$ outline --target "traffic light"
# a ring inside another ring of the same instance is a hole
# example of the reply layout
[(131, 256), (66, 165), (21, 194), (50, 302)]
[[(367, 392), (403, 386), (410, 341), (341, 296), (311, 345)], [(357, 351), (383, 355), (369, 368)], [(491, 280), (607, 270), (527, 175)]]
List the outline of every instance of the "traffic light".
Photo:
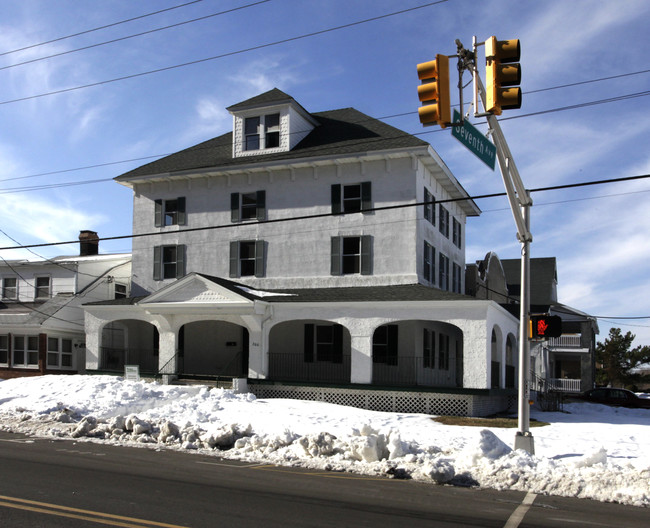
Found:
[(486, 111), (500, 116), (503, 109), (517, 109), (521, 107), (521, 90), (518, 86), (521, 82), (521, 66), (517, 63), (520, 59), (520, 45), (518, 39), (498, 41), (494, 35), (485, 41), (486, 66)]
[(554, 337), (560, 337), (562, 334), (562, 320), (560, 316), (540, 315), (530, 315), (529, 332), (529, 338), (534, 339), (544, 339)]
[(449, 66), (449, 58), (444, 55), (437, 54), (435, 60), (418, 64), (417, 67), (418, 76), (422, 83), (418, 88), (419, 100), (424, 104), (418, 110), (420, 122), (425, 125), (440, 125), (443, 129), (451, 120), (450, 89)]

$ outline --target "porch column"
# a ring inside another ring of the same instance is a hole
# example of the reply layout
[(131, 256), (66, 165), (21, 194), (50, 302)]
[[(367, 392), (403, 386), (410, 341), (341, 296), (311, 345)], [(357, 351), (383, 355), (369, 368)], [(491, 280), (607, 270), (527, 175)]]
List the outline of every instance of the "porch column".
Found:
[(177, 374), (177, 358), (175, 358), (177, 349), (178, 338), (177, 337), (177, 332), (171, 329), (167, 329), (163, 330), (159, 330), (159, 347), (158, 370), (165, 375), (170, 375)]
[(101, 331), (100, 328), (103, 321), (86, 311), (85, 314), (85, 327), (86, 351), (85, 366), (86, 370), (99, 370), (99, 355)]
[(372, 384), (372, 378), (372, 334), (364, 334), (360, 335), (351, 335), (351, 366), (350, 379), (351, 383), (366, 384)]
[(264, 324), (269, 322), (272, 316), (273, 310), (268, 304), (255, 301), (254, 315), (246, 315), (241, 317), (249, 333), (248, 370), (247, 377), (253, 379), (264, 379), (268, 377), (269, 324)]
[(491, 363), (491, 328), (489, 333), (488, 328), (484, 320), (459, 320), (453, 323), (462, 330), (464, 342), (463, 347), (463, 387), (483, 389), (490, 387)]

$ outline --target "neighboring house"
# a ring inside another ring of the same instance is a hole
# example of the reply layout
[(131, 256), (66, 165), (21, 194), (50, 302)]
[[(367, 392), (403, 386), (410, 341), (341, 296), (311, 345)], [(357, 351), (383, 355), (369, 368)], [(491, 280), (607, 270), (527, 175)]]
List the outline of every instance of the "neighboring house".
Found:
[[(563, 392), (579, 392), (593, 388), (595, 381), (595, 350), (598, 328), (596, 319), (585, 313), (560, 303), (557, 297), (557, 266), (555, 257), (547, 258), (531, 258), (530, 263), (530, 313), (556, 315), (562, 318), (563, 334), (559, 337), (537, 342), (531, 342), (531, 368), (534, 378), (533, 389), (551, 389)], [(521, 264), (520, 259), (500, 259), (493, 253), (489, 253), (484, 260), (468, 267), (467, 274), (468, 292), (482, 298), (489, 298), (508, 306), (513, 313), (518, 313), (521, 282), (520, 276)]]
[(115, 179), (134, 190), (133, 298), (86, 305), (87, 370), (120, 372), (126, 363), (139, 365), (141, 372), (165, 375), (168, 380), (192, 376), (247, 378), (249, 389), (257, 395), (317, 399), (378, 409), (480, 415), (506, 409), (511, 400), (507, 352), (517, 344), (517, 319), (497, 303), (464, 295), (465, 225), (467, 217), (480, 215), (480, 210), (428, 143), (351, 108), (311, 113), (290, 96), (276, 89), (230, 107), (234, 131), (137, 168)]
[(80, 236), (80, 256), (68, 256), (36, 261), (20, 260), (0, 262), (0, 285), (2, 297), (0, 304), (0, 379), (54, 373), (74, 373), (85, 370), (85, 339), (83, 302), (128, 297), (130, 293), (131, 254), (98, 255), (98, 235), (91, 231), (81, 231)]

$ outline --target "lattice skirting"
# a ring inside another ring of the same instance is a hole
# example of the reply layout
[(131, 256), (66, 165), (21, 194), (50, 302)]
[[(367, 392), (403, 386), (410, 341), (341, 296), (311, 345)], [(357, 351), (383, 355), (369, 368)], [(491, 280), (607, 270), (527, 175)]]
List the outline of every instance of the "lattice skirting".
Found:
[(457, 394), (386, 390), (370, 390), (346, 388), (336, 388), (256, 384), (253, 380), (249, 380), (247, 389), (259, 398), (283, 398), (318, 401), (378, 411), (460, 416), (483, 417), (511, 410), (516, 401), (512, 397), (474, 394)]

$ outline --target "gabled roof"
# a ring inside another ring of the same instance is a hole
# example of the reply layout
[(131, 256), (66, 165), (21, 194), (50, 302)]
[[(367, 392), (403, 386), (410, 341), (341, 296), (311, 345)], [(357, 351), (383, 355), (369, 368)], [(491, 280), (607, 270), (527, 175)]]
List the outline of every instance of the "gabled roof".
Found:
[(129, 180), (143, 177), (181, 172), (208, 170), (227, 170), (247, 165), (296, 160), (306, 158), (325, 157), (418, 147), (428, 147), (428, 143), (416, 137), (351, 108), (340, 109), (309, 114), (318, 124), (292, 151), (257, 155), (253, 158), (247, 156), (241, 157), (233, 157), (232, 146), (232, 133), (227, 133), (139, 167), (117, 177), (116, 181), (128, 184)]
[(296, 101), (293, 97), (274, 87), (273, 89), (239, 103), (227, 107), (228, 112), (234, 112), (246, 109), (267, 106), (290, 103)]
[[(393, 285), (383, 286), (339, 287), (268, 290), (261, 290), (223, 278), (192, 272), (185, 277), (148, 296), (135, 298), (92, 302), (84, 306), (112, 305), (111, 306), (135, 304), (147, 305), (158, 300), (173, 300), (166, 294), (181, 288), (192, 281), (192, 277), (201, 278), (206, 284), (211, 283), (222, 291), (232, 292), (233, 296), (252, 301), (264, 301), (270, 303), (322, 303), (345, 302), (404, 302), (427, 301), (478, 301), (475, 297), (444, 291), (419, 284)], [(179, 297), (174, 297), (173, 302), (185, 302)]]

